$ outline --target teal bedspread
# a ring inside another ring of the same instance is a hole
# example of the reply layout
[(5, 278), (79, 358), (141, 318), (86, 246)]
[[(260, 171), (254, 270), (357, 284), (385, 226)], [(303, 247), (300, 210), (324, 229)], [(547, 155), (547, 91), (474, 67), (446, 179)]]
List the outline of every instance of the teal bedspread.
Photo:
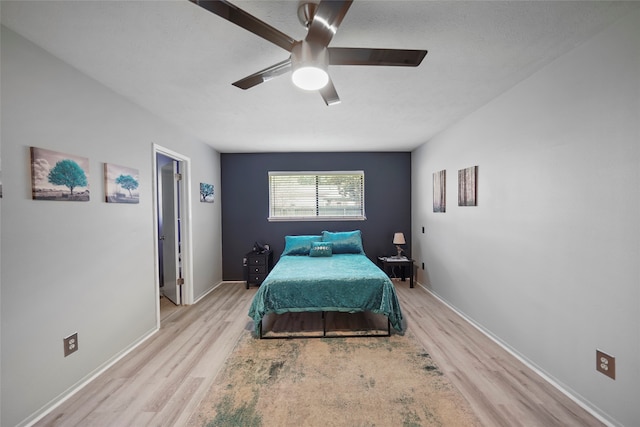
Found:
[(403, 332), (402, 315), (396, 292), (393, 284), (386, 274), (364, 255), (352, 254), (335, 254), (329, 257), (282, 256), (260, 287), (251, 304), (249, 315), (255, 322), (256, 333), (259, 333), (263, 316), (270, 313), (334, 311), (341, 312), (362, 312), (366, 311), (382, 314), (388, 317), (392, 327), (399, 332)]

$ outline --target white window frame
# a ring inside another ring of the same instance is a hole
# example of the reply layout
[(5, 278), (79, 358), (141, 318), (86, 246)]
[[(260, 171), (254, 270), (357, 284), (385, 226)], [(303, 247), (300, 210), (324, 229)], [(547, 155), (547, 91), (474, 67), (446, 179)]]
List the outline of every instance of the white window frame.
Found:
[[(362, 221), (366, 220), (365, 209), (365, 204), (364, 171), (268, 171), (269, 181), (269, 212), (268, 221), (272, 222), (283, 221)], [(346, 175), (351, 176), (355, 175), (360, 176), (361, 182), (361, 203), (359, 215), (321, 215), (319, 207), (320, 203), (317, 184), (317, 177), (330, 176), (336, 175)], [(315, 215), (279, 215), (273, 212), (278, 207), (274, 202), (274, 192), (272, 184), (273, 182), (272, 177), (279, 177), (277, 176), (312, 177), (316, 177), (315, 208)]]

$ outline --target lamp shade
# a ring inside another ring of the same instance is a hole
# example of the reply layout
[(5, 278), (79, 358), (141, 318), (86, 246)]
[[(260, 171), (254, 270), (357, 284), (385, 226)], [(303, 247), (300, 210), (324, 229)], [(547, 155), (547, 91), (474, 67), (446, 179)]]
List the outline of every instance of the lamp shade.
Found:
[(403, 233), (401, 232), (396, 232), (394, 235), (393, 244), (396, 245), (402, 245), (406, 244), (405, 238)]

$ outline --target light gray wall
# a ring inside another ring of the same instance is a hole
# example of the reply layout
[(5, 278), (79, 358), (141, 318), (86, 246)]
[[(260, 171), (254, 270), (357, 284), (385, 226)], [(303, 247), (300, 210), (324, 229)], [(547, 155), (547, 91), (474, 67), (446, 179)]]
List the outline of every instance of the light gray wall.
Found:
[[(220, 154), (204, 144), (192, 144), (190, 154), (192, 165), (192, 197), (193, 201), (192, 210), (193, 248), (194, 280), (193, 294), (195, 302), (213, 288), (211, 287), (222, 282), (222, 234), (221, 189), (221, 173)], [(203, 203), (199, 201), (199, 189), (200, 183), (214, 184), (214, 203)]]
[[(640, 249), (640, 12), (636, 11), (416, 150), (412, 155), (413, 223), (413, 257), (426, 263), (426, 271), (420, 271), (419, 281), (593, 408), (613, 423), (632, 427), (640, 424)], [(457, 207), (457, 171), (478, 164), (478, 207)], [(432, 173), (443, 169), (447, 171), (447, 213), (432, 213)], [(595, 371), (597, 347), (617, 357), (617, 377), (615, 381)]]
[[(2, 386), (1, 425), (12, 426), (25, 422), (71, 388), (155, 329), (157, 304), (155, 282), (152, 188), (152, 142), (191, 158), (192, 174), (194, 273), (194, 297), (200, 296), (222, 280), (221, 249), (220, 204), (199, 204), (199, 182), (211, 183), (220, 188), (219, 153), (185, 133), (143, 110), (3, 27), (1, 37), (1, 146), (3, 193), (1, 212), (1, 310)], [(45, 148), (90, 158), (89, 180), (91, 198), (89, 202), (31, 201), (29, 146)], [(140, 204), (132, 205), (104, 203), (103, 162), (137, 168), (140, 173)], [(74, 332), (79, 333), (79, 351), (64, 359), (62, 338)]]

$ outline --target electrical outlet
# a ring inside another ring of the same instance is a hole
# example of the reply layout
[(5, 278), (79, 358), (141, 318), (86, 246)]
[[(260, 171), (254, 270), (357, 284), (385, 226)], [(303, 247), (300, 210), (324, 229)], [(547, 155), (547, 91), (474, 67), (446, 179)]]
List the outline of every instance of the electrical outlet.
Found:
[(596, 350), (596, 370), (611, 378), (615, 380), (615, 357), (607, 354), (599, 350)]
[(78, 350), (78, 336), (77, 332), (63, 339), (64, 345), (64, 357), (66, 357)]

